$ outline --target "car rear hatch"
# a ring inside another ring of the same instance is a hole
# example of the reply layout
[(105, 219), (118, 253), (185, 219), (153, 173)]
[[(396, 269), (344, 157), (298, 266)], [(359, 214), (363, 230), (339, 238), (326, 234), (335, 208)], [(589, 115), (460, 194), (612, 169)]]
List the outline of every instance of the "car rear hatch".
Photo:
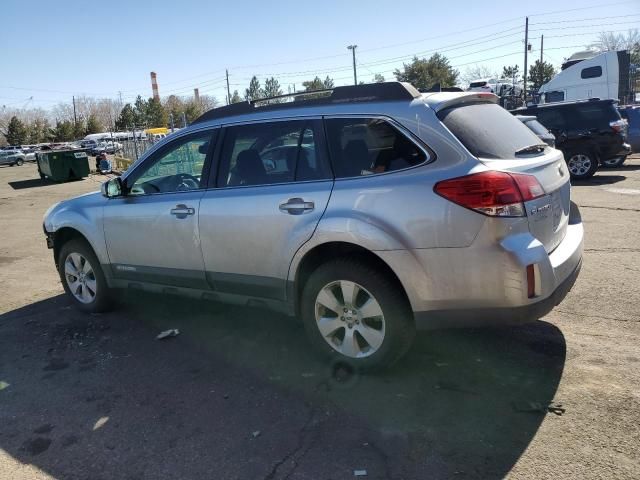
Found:
[(437, 111), (438, 117), (472, 154), (490, 169), (516, 175), (533, 175), (543, 190), (531, 196), (536, 197), (525, 201), (524, 205), (530, 231), (544, 246), (547, 252), (553, 251), (563, 239), (567, 229), (570, 207), (570, 189), (569, 174), (561, 152), (546, 145), (528, 128), (507, 111), (495, 103), (495, 95), (475, 95), (476, 99), (468, 98), (461, 102), (450, 101), (443, 103)]

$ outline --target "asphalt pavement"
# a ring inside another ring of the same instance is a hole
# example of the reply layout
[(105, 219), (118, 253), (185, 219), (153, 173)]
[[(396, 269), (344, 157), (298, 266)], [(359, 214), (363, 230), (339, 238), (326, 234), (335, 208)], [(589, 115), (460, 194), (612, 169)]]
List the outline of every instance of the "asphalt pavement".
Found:
[[(34, 166), (0, 167), (0, 479), (306, 479), (575, 478), (640, 478), (640, 280), (640, 155), (620, 168), (599, 171), (592, 180), (574, 185), (571, 195), (580, 207), (587, 234), (583, 270), (569, 296), (544, 319), (520, 328), (421, 332), (407, 357), (380, 375), (359, 376), (322, 360), (310, 349), (299, 321), (270, 312), (167, 296), (133, 293), (124, 295), (115, 312), (89, 316), (76, 310), (64, 295), (42, 232), (42, 216), (49, 205), (61, 199), (96, 189), (104, 178), (95, 174), (84, 180), (62, 184), (40, 181)], [(179, 336), (156, 341), (158, 332), (178, 327)]]

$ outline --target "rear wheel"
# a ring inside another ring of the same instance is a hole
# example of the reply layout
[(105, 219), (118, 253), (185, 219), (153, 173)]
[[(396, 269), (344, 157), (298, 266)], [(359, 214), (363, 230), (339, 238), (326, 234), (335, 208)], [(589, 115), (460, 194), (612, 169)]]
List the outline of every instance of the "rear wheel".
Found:
[(365, 262), (345, 258), (332, 261), (321, 266), (311, 274), (302, 294), (301, 305), (303, 321), (310, 340), (320, 352), (336, 360), (347, 363), (358, 370), (375, 370), (390, 365), (400, 358), (410, 347), (415, 333), (413, 316), (405, 296), (395, 282)]
[(58, 260), (58, 268), (64, 289), (73, 300), (77, 307), (86, 312), (93, 313), (105, 311), (110, 307), (110, 293), (100, 264), (92, 249), (83, 239), (73, 239), (64, 244), (61, 248)]
[(569, 151), (565, 155), (565, 157), (570, 175), (572, 179), (581, 180), (587, 179), (593, 176), (596, 172), (598, 168), (598, 160), (597, 156), (593, 151), (586, 149), (578, 149)]
[(607, 168), (616, 168), (622, 166), (626, 160), (626, 156), (622, 156), (620, 157), (613, 158), (606, 160), (605, 159), (602, 163), (603, 166)]

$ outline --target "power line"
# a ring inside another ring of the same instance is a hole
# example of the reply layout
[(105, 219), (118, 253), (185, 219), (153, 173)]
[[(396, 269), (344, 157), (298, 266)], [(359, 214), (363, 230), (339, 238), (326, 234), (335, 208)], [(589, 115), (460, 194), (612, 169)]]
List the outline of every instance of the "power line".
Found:
[(581, 25), (572, 25), (559, 27), (555, 27), (540, 29), (531, 30), (529, 31), (544, 32), (554, 30), (562, 30), (580, 28), (586, 28), (606, 26), (617, 25), (636, 24), (639, 22), (637, 21), (620, 22), (610, 23), (597, 24)]
[[(550, 21), (534, 23), (530, 23), (530, 26), (537, 25), (556, 24), (561, 23), (561, 24), (582, 22), (583, 21), (599, 20), (614, 19), (618, 19), (623, 15), (615, 15), (617, 16), (595, 17), (586, 18), (578, 19), (571, 19), (556, 21)], [(628, 15), (626, 14), (622, 17), (626, 18), (640, 16), (640, 14), (632, 14)]]
[(628, 0), (622, 2), (602, 4), (587, 6), (576, 8), (546, 12), (527, 15), (530, 17), (536, 17), (553, 15), (559, 13), (565, 13), (575, 11), (581, 11), (589, 9), (605, 7), (610, 7), (614, 6), (627, 4), (632, 3), (637, 3), (637, 0)]

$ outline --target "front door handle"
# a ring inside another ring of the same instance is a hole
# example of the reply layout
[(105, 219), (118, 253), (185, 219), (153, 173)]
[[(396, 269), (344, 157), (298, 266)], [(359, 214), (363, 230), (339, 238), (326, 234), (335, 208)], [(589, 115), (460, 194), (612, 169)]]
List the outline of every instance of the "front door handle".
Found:
[(312, 211), (313, 211), (315, 207), (314, 202), (305, 201), (304, 199), (296, 197), (288, 199), (287, 202), (280, 204), (279, 207), (280, 211), (288, 214), (297, 215)]
[(187, 216), (194, 215), (195, 213), (195, 209), (191, 207), (189, 207), (183, 204), (178, 204), (172, 209), (171, 209), (170, 213), (178, 218), (186, 218)]

